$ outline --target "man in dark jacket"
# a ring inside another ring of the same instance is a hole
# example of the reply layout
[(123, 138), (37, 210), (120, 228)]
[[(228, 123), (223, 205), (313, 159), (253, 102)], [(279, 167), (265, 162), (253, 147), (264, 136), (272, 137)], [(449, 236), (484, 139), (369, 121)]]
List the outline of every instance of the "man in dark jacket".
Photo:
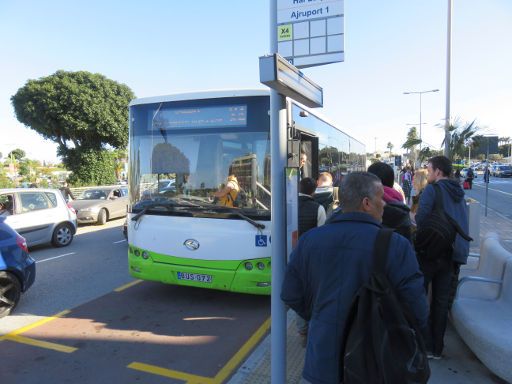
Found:
[(313, 199), (316, 188), (316, 181), (312, 178), (305, 178), (300, 181), (298, 203), (298, 233), (299, 237), (310, 229), (324, 224), (326, 219), (326, 213), (324, 207)]
[[(427, 260), (418, 255), (421, 269), (425, 276), (425, 289), (428, 290), (429, 285), (432, 284), (432, 301), (430, 309), (430, 328), (429, 337), (426, 341), (427, 347), (430, 351), (433, 358), (440, 359), (444, 344), (443, 340), (447, 324), (448, 313), (454, 291), (453, 284), (457, 282), (461, 264), (466, 264), (469, 253), (469, 243), (457, 233), (451, 255), (441, 255), (433, 260)], [(427, 167), (429, 184), (424, 190), (420, 198), (417, 212), (415, 218), (419, 229), (434, 209), (435, 197), (435, 189), (432, 183), (437, 183), (441, 188), (444, 212), (456, 221), (465, 233), (469, 232), (469, 226), (464, 192), (459, 183), (449, 178), (452, 171), (451, 161), (446, 156), (437, 156), (430, 159)]]
[(468, 181), (469, 185), (469, 189), (472, 189), (472, 184), (474, 177), (474, 172), (472, 168), (468, 168), (466, 176), (466, 181)]
[[(342, 338), (348, 314), (354, 295), (369, 279), (372, 266), (374, 243), (379, 230), (384, 206), (382, 184), (375, 175), (364, 172), (354, 172), (345, 176), (340, 188), (340, 200), (342, 211), (334, 213), (327, 224), (310, 230), (301, 237), (288, 265), (281, 293), (282, 300), (304, 318), (309, 320), (309, 332), (303, 374), (303, 378), (310, 383), (339, 384), (341, 376), (340, 369)], [(423, 284), (423, 277), (419, 269), (414, 252), (409, 241), (397, 234), (392, 234), (385, 273), (401, 301), (407, 304), (416, 318), (421, 329), (426, 326), (428, 311)]]
[[(313, 178), (306, 177), (301, 180), (299, 185), (298, 208), (298, 234), (299, 238), (305, 233), (311, 229), (324, 224), (326, 219), (326, 213), (324, 207), (313, 199), (313, 195), (315, 192), (317, 184)], [(296, 325), (301, 341), (302, 346), (305, 347), (308, 333), (308, 322), (299, 315), (296, 315)]]

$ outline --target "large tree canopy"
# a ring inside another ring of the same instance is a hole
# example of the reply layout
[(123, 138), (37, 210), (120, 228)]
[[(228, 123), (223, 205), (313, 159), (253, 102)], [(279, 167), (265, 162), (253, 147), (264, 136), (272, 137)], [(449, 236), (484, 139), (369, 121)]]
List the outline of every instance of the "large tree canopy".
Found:
[(126, 147), (128, 140), (128, 103), (134, 96), (129, 87), (111, 80), (100, 74), (94, 74), (84, 71), (75, 72), (57, 71), (55, 74), (35, 80), (29, 80), (11, 99), (17, 117), (20, 122), (33, 129), (45, 137), (58, 143), (61, 150), (68, 149), (68, 141), (73, 142), (75, 147), (85, 147), (93, 149), (101, 149), (106, 143), (116, 148)]
[[(107, 145), (116, 148), (126, 148), (128, 141), (128, 104), (135, 96), (128, 86), (120, 84), (101, 75), (83, 71), (75, 72), (57, 71), (55, 74), (35, 80), (29, 80), (11, 99), (18, 120), (44, 137), (57, 143), (65, 165), (74, 172), (74, 179), (78, 182), (87, 184), (106, 180), (106, 172), (114, 173), (111, 157), (101, 155)], [(105, 167), (113, 169), (104, 169), (97, 175), (85, 169), (84, 164), (95, 164), (94, 169), (101, 170), (103, 161)], [(93, 157), (92, 153), (96, 153), (97, 161)]]

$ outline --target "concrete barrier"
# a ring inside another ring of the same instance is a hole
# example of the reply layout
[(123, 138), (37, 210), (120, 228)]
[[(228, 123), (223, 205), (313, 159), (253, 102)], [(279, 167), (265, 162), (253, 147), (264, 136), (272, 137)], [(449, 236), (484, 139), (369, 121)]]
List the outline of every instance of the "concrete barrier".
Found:
[[(477, 276), (465, 276), (460, 279), (457, 294), (451, 312), (452, 321), (457, 331), (461, 337), (478, 358), (495, 374), (508, 382), (512, 382), (512, 370), (509, 365), (512, 360), (512, 254), (502, 248), (497, 237), (486, 237), (482, 246), (481, 258)], [(472, 286), (471, 291), (464, 288)], [(488, 289), (493, 286), (493, 290)]]

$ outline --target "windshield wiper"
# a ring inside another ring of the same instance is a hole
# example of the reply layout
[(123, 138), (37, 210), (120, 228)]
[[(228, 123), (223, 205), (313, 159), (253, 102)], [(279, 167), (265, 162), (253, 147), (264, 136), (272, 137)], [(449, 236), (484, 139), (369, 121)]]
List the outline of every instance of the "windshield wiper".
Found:
[(259, 223), (242, 213), (239, 209), (229, 207), (221, 206), (211, 206), (207, 207), (204, 207), (205, 209), (215, 211), (225, 211), (234, 214), (239, 217), (245, 220), (257, 228), (257, 229), (262, 230), (266, 228), (267, 227), (263, 224)]
[(168, 210), (172, 210), (170, 209), (178, 207), (183, 206), (172, 201), (163, 201), (161, 202), (153, 202), (148, 204), (143, 207), (144, 208), (130, 219), (133, 221), (137, 221), (141, 216), (145, 215), (148, 210), (159, 207), (165, 208)]

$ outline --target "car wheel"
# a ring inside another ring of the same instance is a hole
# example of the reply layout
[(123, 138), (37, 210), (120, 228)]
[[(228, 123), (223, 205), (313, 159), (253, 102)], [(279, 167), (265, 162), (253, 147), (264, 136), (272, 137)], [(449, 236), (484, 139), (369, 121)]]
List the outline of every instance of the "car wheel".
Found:
[(72, 242), (73, 236), (73, 229), (69, 223), (62, 223), (57, 226), (54, 231), (52, 239), (52, 244), (56, 247), (63, 247), (68, 245)]
[(15, 276), (10, 273), (4, 271), (0, 271), (0, 318), (9, 315), (18, 303), (20, 298), (21, 292), (21, 285), (19, 281)]
[(98, 214), (98, 218), (97, 223), (98, 225), (102, 225), (106, 223), (107, 221), (107, 212), (105, 209), (101, 209)]

